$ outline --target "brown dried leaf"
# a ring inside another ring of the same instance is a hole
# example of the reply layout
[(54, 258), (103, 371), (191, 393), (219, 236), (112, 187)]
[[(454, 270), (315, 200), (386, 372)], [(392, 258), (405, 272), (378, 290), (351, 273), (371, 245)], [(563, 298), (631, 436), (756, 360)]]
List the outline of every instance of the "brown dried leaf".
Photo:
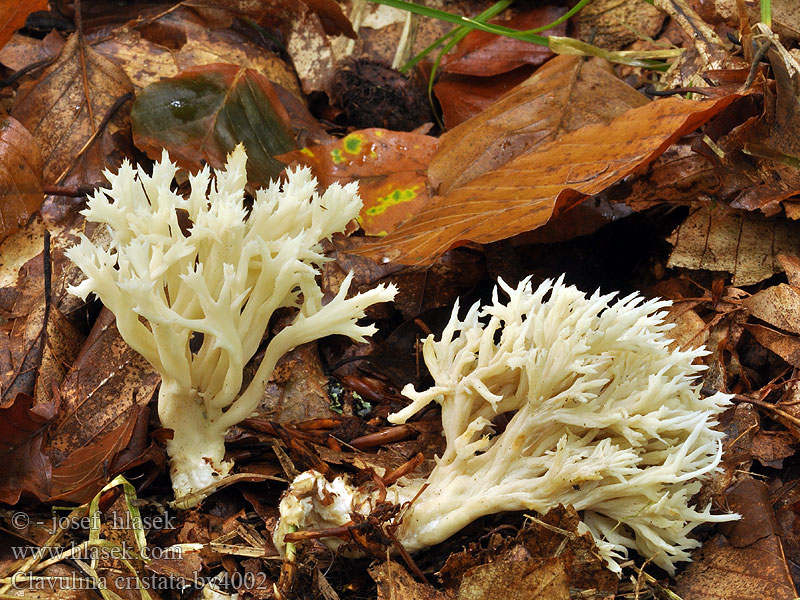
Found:
[(439, 148), (432, 159), (428, 172), (432, 184), (439, 194), (445, 194), (487, 172), (498, 168), (516, 157), (586, 125), (598, 123), (607, 124), (630, 109), (647, 104), (647, 99), (617, 77), (607, 62), (599, 59), (587, 60), (572, 56), (558, 56), (536, 71), (534, 75), (475, 117), (447, 132), (441, 138)]
[(677, 142), (664, 152), (645, 172), (614, 186), (602, 195), (614, 201), (622, 202), (639, 212), (664, 203), (676, 204), (688, 204), (702, 195), (715, 196), (720, 186), (720, 178), (711, 161), (694, 151), (691, 139), (685, 139)]
[(566, 554), (557, 558), (539, 559), (531, 559), (522, 547), (518, 547), (520, 556), (515, 560), (508, 558), (484, 564), (473, 568), (465, 573), (457, 594), (458, 600), (480, 600), (497, 596), (498, 590), (504, 590), (503, 597), (509, 600), (570, 600), (570, 583), (566, 570)]
[(101, 433), (87, 444), (76, 449), (61, 464), (53, 466), (51, 480), (50, 499), (55, 500), (63, 500), (79, 503), (89, 502), (113, 476), (125, 470), (133, 460), (120, 461), (119, 457), (124, 454), (133, 454), (136, 458), (145, 453), (149, 412), (145, 406), (135, 408), (119, 426)]
[(22, 394), (17, 396), (9, 407), (0, 409), (0, 461), (4, 465), (0, 472), (0, 501), (9, 504), (15, 504), (23, 493), (31, 493), (41, 500), (47, 499), (49, 495), (51, 468), (49, 457), (43, 452), (42, 447), (48, 423), (54, 418), (58, 408), (57, 404), (43, 404), (34, 406), (32, 397)]
[(796, 288), (800, 288), (800, 258), (795, 256), (779, 254), (777, 258), (786, 274), (790, 286)]
[(734, 100), (736, 95), (709, 102), (696, 102), (674, 98), (659, 100), (631, 110), (607, 124), (588, 125), (544, 144), (498, 168), (445, 195), (433, 198), (425, 209), (388, 236), (366, 247), (362, 252), (379, 260), (386, 258), (406, 264), (428, 264), (446, 250), (467, 241), (489, 243), (537, 228), (549, 220), (552, 215), (567, 210), (590, 195), (598, 193), (653, 160), (678, 138), (700, 126)]
[(783, 459), (793, 456), (795, 452), (795, 446), (797, 442), (789, 431), (778, 431), (760, 430), (755, 437), (750, 450), (753, 457), (757, 459), (761, 464), (765, 466), (779, 469), (783, 467)]
[(776, 256), (781, 253), (796, 254), (800, 251), (800, 224), (783, 220), (766, 219), (763, 215), (731, 210), (721, 204), (711, 207), (706, 204), (700, 204), (667, 239), (674, 247), (667, 266), (729, 272), (733, 274), (732, 284), (736, 286), (755, 284), (783, 270)]
[(161, 79), (176, 76), (179, 72), (195, 66), (219, 63), (233, 64), (258, 70), (271, 81), (281, 85), (299, 97), (301, 93), (296, 76), (283, 61), (249, 40), (246, 36), (232, 29), (221, 29), (209, 28), (208, 24), (193, 11), (184, 6), (180, 6), (146, 25), (138, 28), (123, 28), (114, 32), (113, 36), (93, 46), (96, 51), (111, 59), (125, 71), (135, 86), (142, 88)]
[(775, 86), (763, 84), (763, 112), (741, 115), (747, 118), (716, 141), (720, 156), (708, 150), (704, 152), (717, 166), (721, 181), (719, 197), (731, 199), (730, 206), (747, 210), (760, 210), (769, 216), (781, 213), (781, 203), (785, 201), (786, 214), (791, 218), (798, 217), (797, 202), (791, 199), (800, 187), (800, 173), (797, 168), (797, 158), (800, 154), (800, 103), (797, 98), (800, 93), (800, 65), (783, 47), (767, 27), (760, 23), (753, 28), (758, 32), (759, 43), (770, 44), (767, 54), (775, 76)]
[[(320, 417), (330, 417), (334, 414), (329, 407), (330, 402), (327, 392), (328, 378), (323, 371), (316, 343), (311, 343), (300, 346), (283, 356), (279, 361), (265, 389), (261, 402), (255, 411), (258, 415), (280, 423), (306, 420)], [(258, 365), (256, 360), (254, 364), (248, 365), (246, 373)]]
[(793, 0), (771, 0), (772, 22), (774, 29), (780, 36), (794, 42), (800, 41), (800, 6)]
[(45, 311), (44, 300), (41, 296), (36, 299), (35, 305), (27, 307), (30, 312), (22, 316), (15, 318), (0, 326), (0, 407), (6, 407), (13, 403), (18, 394), (25, 394), (33, 397), (38, 369), (41, 363), (46, 341), (43, 331), (45, 323)]
[(29, 132), (16, 120), (3, 114), (0, 118), (0, 200), (0, 241), (16, 231), (24, 225), (41, 204), (44, 197), (42, 186), (42, 162), (38, 147)]
[(64, 45), (64, 40), (58, 32), (54, 30), (40, 40), (16, 33), (7, 44), (0, 49), (0, 63), (12, 70), (17, 71), (33, 63), (57, 57)]
[(786, 284), (780, 284), (761, 291), (750, 297), (743, 300), (742, 305), (755, 317), (779, 328), (792, 333), (800, 334), (800, 292), (795, 288)]
[(762, 325), (754, 324), (746, 324), (745, 328), (753, 335), (757, 342), (782, 358), (791, 365), (796, 367), (800, 367), (800, 338), (796, 336), (787, 334)]
[(102, 170), (116, 165), (120, 159), (119, 142), (113, 134), (125, 131), (129, 127), (126, 110), (116, 111), (97, 139), (93, 141), (88, 149), (83, 149), (114, 105), (124, 95), (133, 92), (133, 87), (124, 72), (117, 66), (84, 43), (79, 35), (73, 34), (68, 40), (56, 62), (46, 69), (35, 82), (21, 87), (10, 113), (31, 132), (38, 144), (44, 161), (44, 180), (46, 184), (70, 182), (74, 183), (95, 184), (102, 179)]
[(767, 598), (774, 600), (794, 600), (797, 596), (784, 555), (780, 537), (776, 534), (777, 528), (767, 486), (763, 483), (748, 477), (731, 489), (726, 496), (728, 507), (743, 516), (742, 520), (732, 524), (728, 536), (718, 535), (707, 542), (677, 582), (677, 594), (685, 600), (760, 600)]
[(60, 415), (49, 434), (48, 449), (54, 464), (53, 496), (81, 502), (95, 493), (107, 481), (107, 473), (115, 473), (115, 459), (130, 443), (137, 447), (139, 453), (144, 451), (143, 441), (146, 437), (146, 426), (142, 432), (145, 438), (135, 439), (133, 435), (138, 421), (144, 417), (146, 425), (146, 411), (142, 412), (149, 402), (160, 380), (158, 373), (138, 354), (123, 341), (115, 327), (113, 314), (105, 309), (98, 318), (71, 371), (60, 387), (62, 401)]
[(34, 390), (34, 398), (37, 404), (45, 403), (55, 399), (54, 394), (75, 362), (85, 338), (84, 334), (55, 307), (51, 306), (47, 324), (47, 336), (37, 372), (36, 382)]
[(636, 0), (594, 0), (581, 10), (572, 20), (577, 29), (577, 37), (600, 47), (617, 50), (635, 41), (656, 36), (661, 29), (666, 15), (652, 5)]
[(596, 548), (594, 540), (589, 532), (578, 535), (577, 530), (580, 519), (573, 507), (557, 506), (539, 518), (533, 520), (514, 538), (504, 539), (497, 534), (491, 536), (485, 549), (482, 544), (474, 543), (465, 551), (451, 554), (440, 571), (440, 576), (447, 587), (458, 588), (469, 573), (482, 565), (499, 561), (535, 561), (562, 557), (566, 560), (562, 565), (566, 572), (568, 587), (581, 593), (580, 597), (595, 600), (614, 598), (618, 584), (616, 576), (607, 569)]
[(453, 600), (454, 596), (437, 590), (428, 584), (418, 582), (398, 563), (391, 560), (381, 564), (369, 569), (370, 575), (377, 585), (378, 600)]

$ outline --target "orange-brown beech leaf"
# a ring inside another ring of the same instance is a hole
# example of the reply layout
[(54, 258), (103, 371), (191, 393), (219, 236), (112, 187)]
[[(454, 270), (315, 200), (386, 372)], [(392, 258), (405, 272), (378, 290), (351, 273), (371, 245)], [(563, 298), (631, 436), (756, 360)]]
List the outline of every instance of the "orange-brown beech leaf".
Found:
[(532, 76), (478, 115), (443, 135), (438, 149), (431, 162), (428, 173), (432, 184), (439, 194), (444, 194), (486, 172), (497, 168), (514, 158), (562, 135), (593, 123), (609, 123), (632, 108), (647, 105), (647, 99), (617, 77), (608, 62), (601, 59), (586, 60), (572, 56), (558, 56), (538, 70)]
[(322, 185), (327, 186), (334, 182), (344, 183), (359, 180), (359, 193), (364, 203), (358, 221), (368, 235), (383, 235), (424, 207), (428, 199), (427, 179), (425, 172), (438, 143), (437, 138), (409, 132), (397, 132), (377, 128), (356, 131), (333, 143), (305, 148), (276, 157), (287, 164), (297, 163), (310, 166)]
[[(124, 108), (118, 108), (117, 102), (134, 89), (124, 72), (112, 62), (98, 54), (77, 35), (73, 34), (68, 40), (56, 61), (44, 71), (37, 80), (20, 88), (10, 114), (21, 122), (31, 133), (38, 144), (43, 158), (45, 183), (95, 184), (102, 181), (102, 170), (116, 165), (121, 158), (119, 135), (128, 128), (128, 119)], [(110, 121), (103, 123), (110, 116)]]
[(725, 499), (727, 508), (742, 515), (742, 520), (723, 525), (726, 535), (719, 534), (704, 544), (677, 582), (677, 594), (685, 600), (761, 600), (767, 598), (771, 600), (794, 600), (797, 596), (777, 528), (768, 485), (749, 477), (742, 480), (727, 492)]
[(780, 253), (795, 255), (800, 253), (800, 223), (785, 220), (769, 219), (760, 214), (733, 210), (723, 205), (710, 206), (702, 204), (696, 206), (683, 222), (667, 239), (674, 247), (667, 266), (699, 270), (726, 271), (733, 274), (732, 282), (733, 286), (753, 285), (783, 270), (777, 258)]
[(0, 5), (0, 47), (4, 46), (9, 40), (15, 32), (23, 26), (29, 14), (36, 11), (45, 11), (49, 8), (47, 0), (4, 0)]
[(197, 172), (205, 162), (216, 168), (224, 167), (226, 156), (239, 142), (243, 142), (248, 153), (247, 172), (250, 183), (256, 187), (264, 186), (283, 170), (283, 164), (273, 157), (296, 148), (287, 113), (281, 104), (271, 83), (257, 71), (230, 64), (216, 64), (191, 68), (172, 78), (151, 84), (140, 93), (132, 109), (131, 118), (135, 144), (152, 158), (160, 158), (163, 147), (169, 150), (171, 159), (184, 168)]
[(441, 107), (444, 124), (447, 130), (451, 129), (484, 111), (506, 93), (530, 77), (533, 71), (533, 67), (522, 67), (509, 72), (489, 78), (451, 74), (441, 74), (433, 88), (434, 93)]
[(650, 162), (676, 140), (700, 126), (734, 100), (737, 95), (710, 102), (698, 102), (674, 98), (659, 100), (629, 111), (608, 124), (589, 125), (544, 144), (498, 168), (445, 195), (432, 198), (424, 209), (389, 235), (365, 247), (361, 252), (379, 260), (386, 258), (407, 264), (428, 264), (451, 247), (470, 241), (489, 243), (537, 228), (547, 222), (553, 214), (567, 210), (590, 195), (598, 193)]
[(42, 186), (42, 161), (38, 146), (29, 132), (16, 120), (3, 114), (0, 118), (0, 241), (20, 228), (40, 206), (44, 197)]
[[(445, 56), (441, 62), (442, 71), (466, 75), (490, 76), (507, 72), (526, 64), (540, 65), (553, 56), (553, 52), (547, 47), (482, 31), (472, 31), (457, 45), (453, 52)], [(535, 29), (553, 22), (559, 18), (567, 11), (563, 7), (545, 6), (525, 10), (508, 19), (492, 20), (494, 24), (519, 30)], [(566, 22), (538, 34), (545, 36), (551, 35), (562, 36), (566, 35)]]
[(58, 408), (57, 403), (35, 404), (32, 397), (20, 393), (9, 407), (0, 410), (0, 462), (3, 466), (0, 470), (0, 502), (15, 504), (23, 493), (29, 493), (41, 500), (46, 500), (49, 496), (51, 465), (49, 458), (42, 448), (48, 423), (55, 417)]
[(58, 419), (49, 432), (47, 448), (52, 460), (53, 472), (52, 496), (80, 502), (93, 495), (107, 480), (107, 476), (119, 472), (121, 466), (116, 459), (121, 452), (127, 448), (133, 456), (127, 462), (134, 459), (146, 450), (146, 427), (136, 426), (146, 415), (143, 411), (151, 399), (160, 379), (157, 372), (122, 340), (115, 326), (113, 314), (103, 309), (70, 372), (60, 387), (61, 407)]

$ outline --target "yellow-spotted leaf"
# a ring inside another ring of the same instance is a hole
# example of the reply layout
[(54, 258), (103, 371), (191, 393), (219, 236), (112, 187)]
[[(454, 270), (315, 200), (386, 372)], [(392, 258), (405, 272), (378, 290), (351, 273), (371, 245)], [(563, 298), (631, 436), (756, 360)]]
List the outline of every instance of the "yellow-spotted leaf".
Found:
[(345, 183), (358, 180), (360, 187), (360, 194), (364, 203), (359, 219), (361, 226), (368, 235), (385, 235), (393, 230), (396, 225), (416, 214), (424, 207), (429, 197), (426, 170), (438, 143), (436, 138), (416, 133), (398, 132), (377, 128), (372, 128), (353, 132), (334, 143), (308, 147), (276, 157), (285, 163), (310, 166), (322, 185), (327, 186), (334, 182)]

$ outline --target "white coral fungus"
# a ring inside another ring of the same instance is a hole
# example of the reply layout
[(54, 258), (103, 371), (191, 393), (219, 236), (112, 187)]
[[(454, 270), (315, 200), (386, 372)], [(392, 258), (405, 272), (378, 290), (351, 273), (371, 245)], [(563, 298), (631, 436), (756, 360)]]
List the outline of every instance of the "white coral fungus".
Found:
[[(715, 418), (729, 403), (729, 396), (719, 393), (703, 398), (697, 376), (705, 368), (694, 361), (707, 353), (702, 349), (671, 350), (664, 310), (670, 302), (631, 295), (610, 304), (614, 294), (587, 296), (564, 283), (546, 281), (534, 291), (528, 279), (514, 289), (499, 281), (509, 300), (503, 304), (496, 289), (491, 306), (472, 306), (462, 321), (457, 304), (439, 340), (430, 335), (424, 342), (424, 359), (436, 385), (422, 392), (407, 386), (403, 392), (413, 403), (389, 419), (401, 424), (433, 401), (440, 404), (446, 448), (426, 482), (402, 480), (388, 490), (398, 504), (415, 499), (403, 517), (396, 534), (409, 551), (440, 543), (480, 516), (506, 511), (531, 510), (542, 513), (559, 504), (570, 504), (582, 512), (584, 526), (592, 533), (611, 568), (619, 573), (618, 561), (632, 548), (672, 574), (677, 561), (690, 560), (689, 550), (700, 544), (687, 535), (700, 523), (734, 520), (738, 515), (712, 515), (709, 506), (696, 508), (689, 503), (701, 486), (701, 480), (714, 472), (721, 458), (723, 433), (713, 429)], [(313, 485), (306, 473), (281, 503), (282, 521), (275, 537), (279, 547), (289, 527), (318, 527), (348, 522), (347, 511), (370, 509), (362, 494), (315, 476)], [(493, 424), (502, 413), (510, 418), (500, 433)], [(346, 496), (332, 505), (326, 492)], [(338, 519), (329, 512), (344, 505), (348, 507)]]
[[(83, 298), (94, 292), (115, 315), (117, 326), (125, 341), (148, 360), (163, 376), (157, 406), (162, 425), (175, 431), (168, 444), (174, 492), (189, 505), (203, 497), (198, 492), (229, 472), (232, 463), (224, 460), (226, 431), (255, 411), (278, 359), (295, 346), (335, 333), (359, 340), (375, 332), (374, 327), (356, 324), (368, 306), (393, 299), (395, 288), (382, 286), (346, 299), (351, 277), (346, 278), (335, 298), (323, 306), (322, 293), (314, 277), (325, 260), (318, 242), (341, 230), (358, 214), (361, 204), (355, 184), (330, 186), (321, 197), (316, 192), (317, 183), (307, 168), (291, 171), (283, 187), (274, 182), (258, 192), (249, 212), (244, 204), (246, 153), (241, 144), (229, 156), (225, 169), (213, 175), (207, 167), (190, 177), (191, 192), (186, 199), (170, 188), (177, 169), (165, 153), (151, 176), (125, 162), (117, 174), (105, 173), (112, 187), (94, 193), (83, 213), (89, 221), (107, 224), (111, 242), (107, 248), (98, 246), (84, 236), (67, 254), (87, 277), (69, 291)], [(259, 348), (273, 313), (280, 308), (297, 309), (293, 320), (267, 343), (255, 376), (243, 390), (243, 368)]]

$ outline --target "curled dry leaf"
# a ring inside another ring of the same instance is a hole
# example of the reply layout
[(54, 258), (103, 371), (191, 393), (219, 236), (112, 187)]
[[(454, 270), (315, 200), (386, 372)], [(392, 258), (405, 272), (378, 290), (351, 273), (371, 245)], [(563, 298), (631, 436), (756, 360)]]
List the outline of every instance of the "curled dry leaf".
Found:
[(470, 241), (488, 243), (534, 229), (547, 222), (554, 213), (567, 210), (590, 195), (600, 192), (653, 160), (677, 139), (700, 126), (739, 96), (732, 95), (715, 101), (701, 102), (672, 98), (655, 101), (627, 112), (607, 124), (589, 125), (548, 142), (496, 169), (443, 196), (434, 197), (423, 210), (385, 238), (365, 247), (361, 252), (379, 260), (386, 258), (408, 264), (428, 264), (451, 247)]
[(87, 150), (86, 144), (96, 135), (104, 120), (120, 98), (134, 89), (124, 72), (112, 62), (98, 54), (75, 33), (68, 40), (55, 63), (48, 67), (34, 83), (20, 87), (10, 114), (20, 121), (31, 133), (40, 147), (44, 164), (44, 183), (49, 184), (71, 182), (94, 184), (100, 181), (102, 169), (113, 166), (119, 156), (119, 142), (113, 134), (128, 127), (127, 115), (118, 109), (103, 130)]
[(42, 186), (42, 161), (38, 146), (29, 132), (15, 119), (3, 114), (0, 118), (0, 199), (0, 242), (23, 226), (40, 206), (44, 197)]
[(273, 157), (296, 148), (288, 114), (281, 104), (271, 83), (260, 72), (235, 65), (217, 64), (191, 68), (174, 77), (150, 85), (139, 94), (132, 108), (131, 119), (135, 144), (152, 158), (160, 158), (162, 149), (166, 148), (174, 162), (191, 171), (198, 171), (205, 161), (215, 168), (224, 168), (226, 157), (239, 142), (243, 142), (248, 153), (247, 174), (251, 185), (256, 188), (264, 186), (283, 170), (283, 165)]

